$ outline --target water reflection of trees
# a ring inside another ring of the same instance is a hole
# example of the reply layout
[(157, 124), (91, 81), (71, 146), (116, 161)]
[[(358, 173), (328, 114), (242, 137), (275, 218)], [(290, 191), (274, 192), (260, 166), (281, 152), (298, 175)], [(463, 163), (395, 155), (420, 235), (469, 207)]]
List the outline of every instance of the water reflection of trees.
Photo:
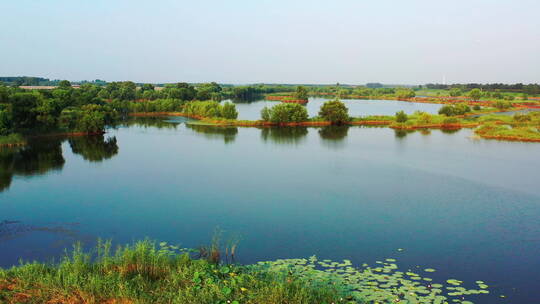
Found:
[(282, 144), (297, 144), (304, 140), (308, 132), (307, 127), (270, 127), (261, 129), (261, 138), (265, 141), (271, 141), (275, 143)]
[(408, 130), (398, 129), (394, 129), (395, 135), (396, 138), (400, 139), (405, 138), (408, 134), (413, 133), (416, 131), (414, 130)]
[(131, 117), (123, 122), (122, 121), (121, 126), (128, 127), (132, 126), (153, 127), (160, 129), (176, 129), (179, 124), (184, 121), (172, 121), (172, 117), (169, 121), (164, 117)]
[(17, 148), (0, 148), (0, 191), (6, 190), (10, 186), (13, 176), (25, 176), (42, 175), (52, 170), (61, 170), (65, 162), (62, 153), (61, 145), (63, 138), (49, 138), (47, 139), (29, 141), (26, 146)]
[[(28, 140), (28, 144), (24, 147), (6, 148), (0, 148), (0, 192), (9, 189), (14, 176), (32, 176), (43, 175), (55, 171), (62, 170), (65, 162), (62, 149), (62, 142), (67, 139), (64, 137), (51, 137), (47, 138)], [(117, 154), (119, 149), (115, 137), (105, 139), (103, 135), (91, 136), (73, 137), (68, 139), (72, 152), (81, 156), (88, 161), (102, 161), (110, 158)]]
[(336, 126), (338, 125), (332, 125), (330, 126), (326, 126), (322, 128), (318, 131), (324, 145), (329, 147), (336, 148), (343, 147), (344, 143), (344, 139), (347, 137), (350, 126), (344, 125)]
[(69, 139), (69, 144), (73, 153), (80, 155), (86, 160), (93, 162), (100, 162), (104, 160), (109, 159), (116, 155), (119, 149), (117, 143), (116, 137), (112, 137), (105, 139), (103, 135), (95, 135), (97, 136), (92, 136), (74, 137)]
[(206, 138), (211, 139), (223, 139), (225, 143), (229, 143), (233, 142), (236, 138), (238, 131), (238, 127), (227, 127), (207, 125), (195, 124), (186, 124), (187, 128), (192, 130), (197, 133), (203, 134)]

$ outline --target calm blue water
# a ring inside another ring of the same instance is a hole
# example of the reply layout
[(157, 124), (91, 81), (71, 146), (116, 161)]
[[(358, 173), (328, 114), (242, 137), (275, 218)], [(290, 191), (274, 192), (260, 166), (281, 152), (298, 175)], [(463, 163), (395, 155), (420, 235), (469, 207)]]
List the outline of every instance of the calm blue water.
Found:
[(476, 303), (536, 303), (540, 278), (540, 189), (537, 185), (540, 175), (540, 144), (511, 143), (472, 139), (470, 129), (453, 133), (433, 132), (398, 133), (388, 128), (283, 128), (279, 129), (233, 128), (228, 129), (184, 124), (183, 118), (171, 118), (168, 122), (157, 119), (142, 119), (140, 123), (113, 129), (103, 138), (52, 139), (34, 144), (22, 151), (5, 150), (0, 153), (1, 163), (0, 221), (10, 221), (0, 224), (0, 266), (16, 265), (19, 258), (46, 260), (59, 255), (65, 247), (79, 239), (90, 245), (97, 237), (110, 238), (121, 244), (146, 237), (192, 247), (207, 243), (218, 226), (230, 234), (240, 234), (239, 259), (244, 263), (281, 258), (306, 257), (314, 254), (328, 259), (350, 259), (358, 265), (390, 257), (398, 259), (398, 263), (404, 270), (418, 266), (435, 268), (434, 279), (456, 278), (470, 283), (483, 279), (490, 287), (491, 295), (477, 298)]
[[(397, 111), (402, 110), (408, 114), (412, 114), (416, 111), (422, 111), (434, 114), (437, 113), (441, 105), (437, 104), (416, 103), (400, 101), (386, 100), (371, 100), (349, 99), (340, 100), (345, 103), (349, 110), (349, 116), (385, 115), (394, 115)], [(250, 103), (235, 103), (239, 114), (238, 119), (247, 120), (256, 120), (260, 119), (260, 111), (266, 106), (271, 107), (279, 103), (275, 101), (258, 100)], [(310, 117), (317, 116), (320, 108), (328, 99), (322, 98), (315, 98), (311, 97), (306, 105), (307, 110)]]

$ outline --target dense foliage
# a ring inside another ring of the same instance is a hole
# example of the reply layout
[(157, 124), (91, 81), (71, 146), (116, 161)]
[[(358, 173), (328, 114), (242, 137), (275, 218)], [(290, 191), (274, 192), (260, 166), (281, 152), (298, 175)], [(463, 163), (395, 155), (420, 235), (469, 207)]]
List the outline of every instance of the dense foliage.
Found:
[(449, 85), (445, 84), (426, 84), (425, 87), (429, 89), (446, 89), (457, 88), (462, 90), (466, 90), (479, 89), (486, 91), (499, 91), (516, 92), (529, 94), (531, 95), (536, 94), (540, 94), (540, 84), (524, 84), (520, 83), (514, 84), (509, 84), (497, 83), (487, 84), (470, 83), (466, 84), (453, 84)]
[(265, 121), (269, 121), (273, 123), (279, 123), (277, 124), (296, 122), (303, 122), (308, 120), (308, 115), (307, 111), (305, 107), (299, 104), (291, 103), (281, 103), (276, 105), (271, 108), (264, 108), (261, 112), (261, 118)]
[[(407, 115), (404, 111), (401, 111), (397, 112), (395, 116), (396, 116), (396, 122), (401, 123), (403, 123), (407, 121), (408, 120), (408, 116)], [(425, 120), (426, 118), (424, 117), (423, 119)]]
[(463, 115), (471, 111), (470, 107), (466, 104), (462, 103), (463, 104), (451, 105), (445, 105), (440, 108), (438, 112), (440, 114), (448, 116)]
[(184, 112), (189, 115), (211, 118), (215, 118), (236, 119), (238, 114), (235, 105), (231, 103), (224, 103), (223, 105), (218, 102), (214, 101), (193, 101), (185, 104), (184, 108)]
[(295, 95), (293, 96), (297, 99), (302, 100), (307, 100), (308, 98), (308, 93), (305, 87), (301, 86), (298, 86), (296, 89)]
[(328, 101), (323, 104), (320, 109), (319, 114), (320, 117), (327, 121), (329, 121), (334, 124), (342, 124), (348, 122), (350, 119), (348, 114), (348, 110), (344, 103), (337, 99), (334, 100)]

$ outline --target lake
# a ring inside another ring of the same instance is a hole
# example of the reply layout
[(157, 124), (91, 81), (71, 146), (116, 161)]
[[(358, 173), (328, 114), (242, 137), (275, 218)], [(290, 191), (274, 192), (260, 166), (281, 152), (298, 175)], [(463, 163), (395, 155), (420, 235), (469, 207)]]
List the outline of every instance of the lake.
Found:
[(78, 240), (91, 246), (99, 236), (121, 244), (146, 237), (190, 247), (208, 243), (216, 227), (223, 229), (225, 237), (241, 237), (237, 258), (243, 263), (282, 258), (307, 257), (314, 254), (323, 259), (350, 259), (356, 265), (394, 257), (402, 270), (430, 267), (438, 270), (430, 275), (435, 281), (453, 278), (465, 281), (465, 286), (472, 287), (477, 279), (490, 285), (490, 295), (470, 299), (478, 303), (532, 303), (536, 301), (540, 276), (540, 188), (537, 184), (540, 177), (540, 144), (491, 141), (474, 139), (472, 130), (400, 132), (387, 128), (346, 127), (302, 128), (225, 128), (189, 124), (187, 118), (140, 118), (108, 131), (104, 137), (48, 138), (31, 142), (25, 149), (2, 149), (0, 155), (0, 267), (18, 264), (18, 259), (47, 261), (62, 254), (62, 250)]

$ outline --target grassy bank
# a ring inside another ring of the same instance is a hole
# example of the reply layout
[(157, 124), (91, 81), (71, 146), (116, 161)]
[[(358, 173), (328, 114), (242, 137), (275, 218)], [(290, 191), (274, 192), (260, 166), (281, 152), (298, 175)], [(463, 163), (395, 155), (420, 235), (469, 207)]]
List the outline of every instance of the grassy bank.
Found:
[[(158, 244), (150, 241), (141, 241), (131, 245), (119, 247), (113, 251), (109, 242), (99, 242), (94, 251), (85, 254), (78, 245), (57, 264), (28, 263), (5, 270), (0, 269), (0, 303), (190, 303), (197, 304), (216, 303), (220, 304), (279, 303), (287, 304), (334, 303), (444, 303), (451, 302), (471, 304), (471, 300), (483, 294), (489, 294), (488, 287), (482, 280), (469, 285), (474, 289), (461, 288), (463, 281), (451, 279), (439, 284), (423, 275), (437, 271), (430, 268), (405, 271), (399, 271), (395, 259), (389, 258), (383, 261), (377, 261), (374, 267), (364, 264), (360, 267), (354, 267), (351, 261), (334, 262), (329, 260), (319, 260), (314, 256), (307, 259), (291, 259), (262, 262), (252, 265), (226, 264), (220, 257), (220, 249), (214, 245), (196, 250), (190, 250), (162, 243)], [(230, 247), (225, 255), (234, 256), (234, 248)]]
[(77, 247), (70, 255), (66, 255), (58, 265), (51, 264), (31, 263), (5, 270), (0, 270), (0, 302), (6, 303), (234, 303), (330, 303), (339, 301), (340, 295), (336, 289), (330, 286), (322, 288), (308, 284), (295, 277), (243, 266), (218, 264), (203, 258), (194, 260), (189, 254), (173, 246), (159, 247), (153, 242), (143, 241), (130, 246), (120, 247), (113, 254), (108, 243), (99, 244), (93, 254), (85, 253)]

